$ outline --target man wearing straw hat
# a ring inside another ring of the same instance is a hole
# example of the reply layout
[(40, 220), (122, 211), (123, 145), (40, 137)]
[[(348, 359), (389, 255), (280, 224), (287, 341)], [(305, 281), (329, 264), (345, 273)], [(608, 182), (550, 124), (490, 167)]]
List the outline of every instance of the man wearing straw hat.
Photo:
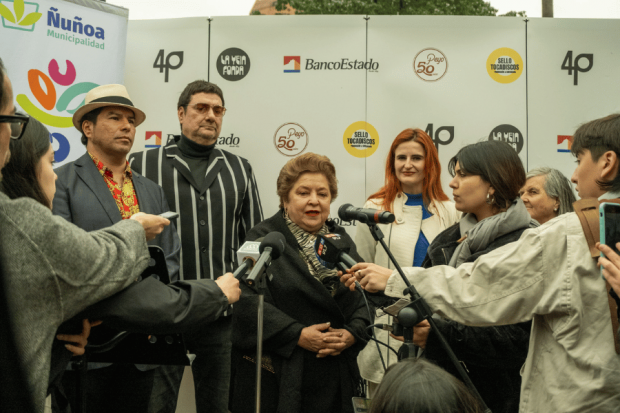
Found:
[[(75, 161), (56, 170), (58, 177), (56, 194), (53, 203), (53, 212), (84, 229), (93, 230), (106, 227), (140, 212), (160, 214), (169, 210), (167, 201), (161, 187), (131, 170), (126, 158), (133, 145), (136, 129), (145, 119), (145, 113), (134, 106), (125, 87), (121, 85), (105, 85), (93, 89), (86, 95), (85, 104), (73, 114), (73, 124), (82, 134), (82, 142), (86, 147), (87, 153)], [(156, 366), (91, 363), (86, 378), (86, 400), (88, 412), (147, 412)], [(150, 244), (160, 246), (164, 251), (171, 280), (175, 282), (178, 277), (180, 243), (175, 230), (171, 225)], [(67, 371), (62, 381), (70, 402), (74, 402), (75, 372)], [(227, 289), (222, 283), (230, 284), (231, 275), (224, 280), (215, 281), (224, 293)], [(221, 293), (224, 308), (229, 294)]]

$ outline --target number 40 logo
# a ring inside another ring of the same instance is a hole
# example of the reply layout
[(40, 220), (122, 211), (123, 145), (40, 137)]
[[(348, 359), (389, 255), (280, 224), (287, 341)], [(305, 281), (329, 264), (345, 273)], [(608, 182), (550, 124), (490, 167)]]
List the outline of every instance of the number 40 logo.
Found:
[[(574, 85), (578, 85), (578, 73), (580, 72), (584, 73), (590, 71), (593, 66), (593, 54), (579, 54), (573, 61), (573, 51), (568, 51), (565, 57), (561, 67), (562, 70), (567, 70), (569, 75), (574, 75)], [(584, 68), (579, 65), (579, 61), (582, 59), (587, 59), (588, 63), (587, 67)]]
[[(175, 70), (181, 67), (183, 63), (183, 58), (184, 52), (180, 51), (170, 52), (165, 58), (165, 63), (164, 60), (164, 49), (160, 49), (156, 57), (156, 59), (153, 65), (153, 68), (159, 68), (161, 73), (165, 71), (165, 81), (167, 84), (169, 77), (169, 70)], [(178, 62), (174, 66), (171, 62), (172, 57), (178, 57)]]

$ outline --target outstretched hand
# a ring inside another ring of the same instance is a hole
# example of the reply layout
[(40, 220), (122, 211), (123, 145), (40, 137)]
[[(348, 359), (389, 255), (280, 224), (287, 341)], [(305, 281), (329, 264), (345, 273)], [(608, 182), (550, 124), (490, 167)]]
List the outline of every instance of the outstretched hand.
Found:
[(355, 289), (355, 280), (359, 281), (360, 285), (367, 291), (372, 293), (385, 290), (389, 278), (392, 274), (392, 270), (380, 266), (373, 263), (358, 263), (348, 270), (346, 274), (342, 274), (340, 281), (353, 292)]

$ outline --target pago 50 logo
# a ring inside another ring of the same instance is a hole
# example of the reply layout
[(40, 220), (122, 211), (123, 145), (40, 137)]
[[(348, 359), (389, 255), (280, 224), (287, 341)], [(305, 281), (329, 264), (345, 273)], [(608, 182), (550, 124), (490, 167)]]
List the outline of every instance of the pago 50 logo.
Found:
[[(36, 22), (41, 18), (42, 14), (38, 12), (39, 6), (37, 3), (30, 2), (26, 2), (23, 0), (2, 0), (0, 3), (0, 15), (2, 18), (2, 24), (4, 28), (28, 31), (33, 31)], [(8, 7), (12, 5), (12, 10)]]
[[(57, 128), (73, 128), (72, 115), (79, 108), (85, 104), (84, 99), (75, 99), (100, 85), (92, 82), (85, 82), (75, 83), (77, 76), (76, 68), (70, 60), (66, 60), (66, 69), (64, 75), (60, 71), (59, 65), (56, 59), (52, 59), (47, 68), (47, 74), (37, 69), (29, 69), (28, 74), (28, 84), (31, 92), (38, 104), (33, 103), (26, 94), (17, 94), (16, 100), (22, 109), (30, 115), (46, 125)], [(67, 139), (63, 134), (56, 132), (51, 134), (52, 144), (54, 139), (58, 142), (58, 147), (55, 152), (55, 160), (60, 163), (69, 155), (70, 145)], [(66, 87), (61, 94), (57, 87)], [(70, 108), (72, 104), (76, 106)]]

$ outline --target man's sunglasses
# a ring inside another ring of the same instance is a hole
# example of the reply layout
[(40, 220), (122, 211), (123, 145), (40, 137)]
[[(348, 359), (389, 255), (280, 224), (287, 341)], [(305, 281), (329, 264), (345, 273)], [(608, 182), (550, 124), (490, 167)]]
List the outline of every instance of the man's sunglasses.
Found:
[(209, 111), (211, 109), (213, 110), (214, 116), (218, 117), (222, 117), (225, 113), (226, 112), (226, 108), (222, 106), (218, 105), (212, 106), (208, 104), (200, 103), (199, 103), (191, 105), (187, 105), (193, 107), (195, 111), (199, 113), (201, 115), (206, 115)]
[(30, 118), (26, 115), (17, 114), (13, 115), (0, 115), (0, 123), (10, 123), (11, 129), (11, 139), (20, 139), (23, 135)]

